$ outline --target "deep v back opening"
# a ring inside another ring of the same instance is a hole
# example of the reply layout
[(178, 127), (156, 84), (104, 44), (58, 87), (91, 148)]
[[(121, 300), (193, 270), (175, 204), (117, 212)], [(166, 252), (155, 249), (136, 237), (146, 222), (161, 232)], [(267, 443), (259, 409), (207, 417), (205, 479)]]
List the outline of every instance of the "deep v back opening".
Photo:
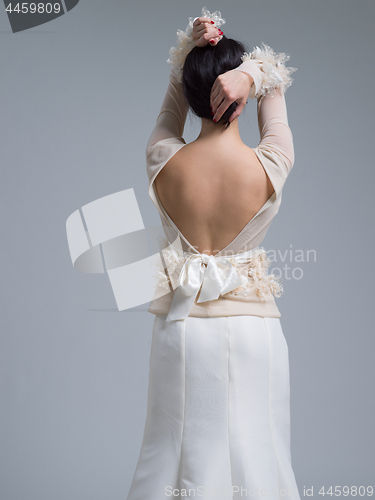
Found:
[[(265, 210), (275, 202), (276, 198), (276, 191), (275, 187), (270, 178), (267, 171), (262, 162), (257, 151), (258, 147), (252, 148), (251, 147), (262, 166), (266, 175), (269, 179), (274, 188), (274, 192), (263, 205), (258, 211), (243, 228), (232, 240), (228, 245), (215, 254), (210, 254), (216, 256), (220, 256), (232, 246), (235, 245), (236, 242), (241, 236), (249, 227), (258, 216)], [(153, 188), (157, 202), (161, 211), (182, 240), (188, 245), (192, 252), (197, 254), (201, 254), (185, 237), (179, 229), (171, 218), (162, 204), (158, 195), (157, 191), (155, 187), (155, 178), (153, 184)], [(183, 147), (187, 145), (185, 142), (169, 159), (168, 161), (180, 151)], [(161, 167), (164, 168), (165, 164)], [(161, 169), (157, 172), (160, 173)]]
[[(248, 228), (255, 218), (267, 208), (271, 205), (276, 197), (276, 193), (274, 192), (258, 211), (244, 227), (235, 237), (232, 241), (217, 253), (212, 255), (216, 256), (221, 255), (231, 246), (234, 245), (237, 240)], [(200, 254), (200, 253), (185, 237), (168, 214), (161, 202), (156, 189), (154, 189), (157, 201), (159, 205), (161, 210), (171, 225), (175, 230), (178, 234), (181, 239), (185, 241), (185, 242), (195, 253)]]

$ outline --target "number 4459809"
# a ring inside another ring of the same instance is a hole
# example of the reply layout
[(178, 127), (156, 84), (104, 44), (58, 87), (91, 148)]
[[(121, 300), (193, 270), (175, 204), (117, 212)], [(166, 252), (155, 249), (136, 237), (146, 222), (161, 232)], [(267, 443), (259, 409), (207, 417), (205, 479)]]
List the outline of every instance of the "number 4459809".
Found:
[(53, 3), (55, 4), (49, 3), (44, 4), (42, 3), (28, 3), (22, 2), (24, 3), (17, 3), (13, 8), (10, 2), (6, 8), (6, 11), (10, 13), (14, 12), (19, 13), (50, 13), (54, 12), (59, 14), (61, 7), (60, 3)]
[(319, 490), (319, 494), (323, 496), (327, 495), (334, 496), (373, 496), (373, 487), (371, 486), (366, 487), (364, 486), (334, 486), (336, 487), (330, 486), (326, 491), (324, 486)]

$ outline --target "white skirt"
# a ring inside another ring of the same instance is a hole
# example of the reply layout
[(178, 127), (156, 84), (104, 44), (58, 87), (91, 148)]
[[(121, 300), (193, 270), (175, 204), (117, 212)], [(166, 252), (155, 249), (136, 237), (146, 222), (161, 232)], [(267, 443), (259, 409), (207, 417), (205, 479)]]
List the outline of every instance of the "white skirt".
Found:
[(150, 361), (147, 414), (141, 451), (127, 500), (152, 500), (193, 498), (210, 499), (216, 498), (235, 499), (269, 497), (273, 500), (284, 498), (300, 499), (291, 463), (290, 444), (290, 391), (288, 347), (278, 318), (266, 318), (255, 316), (237, 316), (204, 318), (192, 317), (167, 323), (164, 316), (155, 316)]

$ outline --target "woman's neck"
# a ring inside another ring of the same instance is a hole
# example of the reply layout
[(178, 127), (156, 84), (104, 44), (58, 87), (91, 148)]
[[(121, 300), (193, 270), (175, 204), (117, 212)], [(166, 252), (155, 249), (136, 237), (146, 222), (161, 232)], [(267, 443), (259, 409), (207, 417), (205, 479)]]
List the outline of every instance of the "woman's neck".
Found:
[(232, 140), (237, 139), (241, 140), (238, 124), (238, 118), (236, 118), (232, 121), (227, 129), (224, 127), (227, 125), (220, 123), (215, 123), (209, 119), (201, 118), (201, 130), (199, 135), (196, 139), (208, 139), (213, 138), (227, 139)]

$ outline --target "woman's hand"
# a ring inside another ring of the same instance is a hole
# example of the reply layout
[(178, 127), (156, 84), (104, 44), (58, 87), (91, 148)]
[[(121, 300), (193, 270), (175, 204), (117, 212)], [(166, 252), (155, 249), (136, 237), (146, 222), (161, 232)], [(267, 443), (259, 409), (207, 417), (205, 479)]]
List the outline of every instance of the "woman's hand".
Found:
[(204, 47), (208, 42), (212, 46), (216, 46), (222, 37), (222, 31), (218, 28), (214, 26), (213, 22), (210, 18), (206, 17), (199, 17), (193, 22), (193, 26), (192, 37), (196, 42), (196, 46), (200, 47)]
[(235, 101), (237, 102), (237, 107), (230, 117), (228, 122), (231, 122), (240, 115), (247, 101), (251, 86), (253, 82), (253, 78), (248, 74), (239, 70), (233, 69), (219, 75), (216, 79), (212, 87), (210, 97), (210, 103), (213, 115), (213, 121), (218, 122), (229, 106)]

